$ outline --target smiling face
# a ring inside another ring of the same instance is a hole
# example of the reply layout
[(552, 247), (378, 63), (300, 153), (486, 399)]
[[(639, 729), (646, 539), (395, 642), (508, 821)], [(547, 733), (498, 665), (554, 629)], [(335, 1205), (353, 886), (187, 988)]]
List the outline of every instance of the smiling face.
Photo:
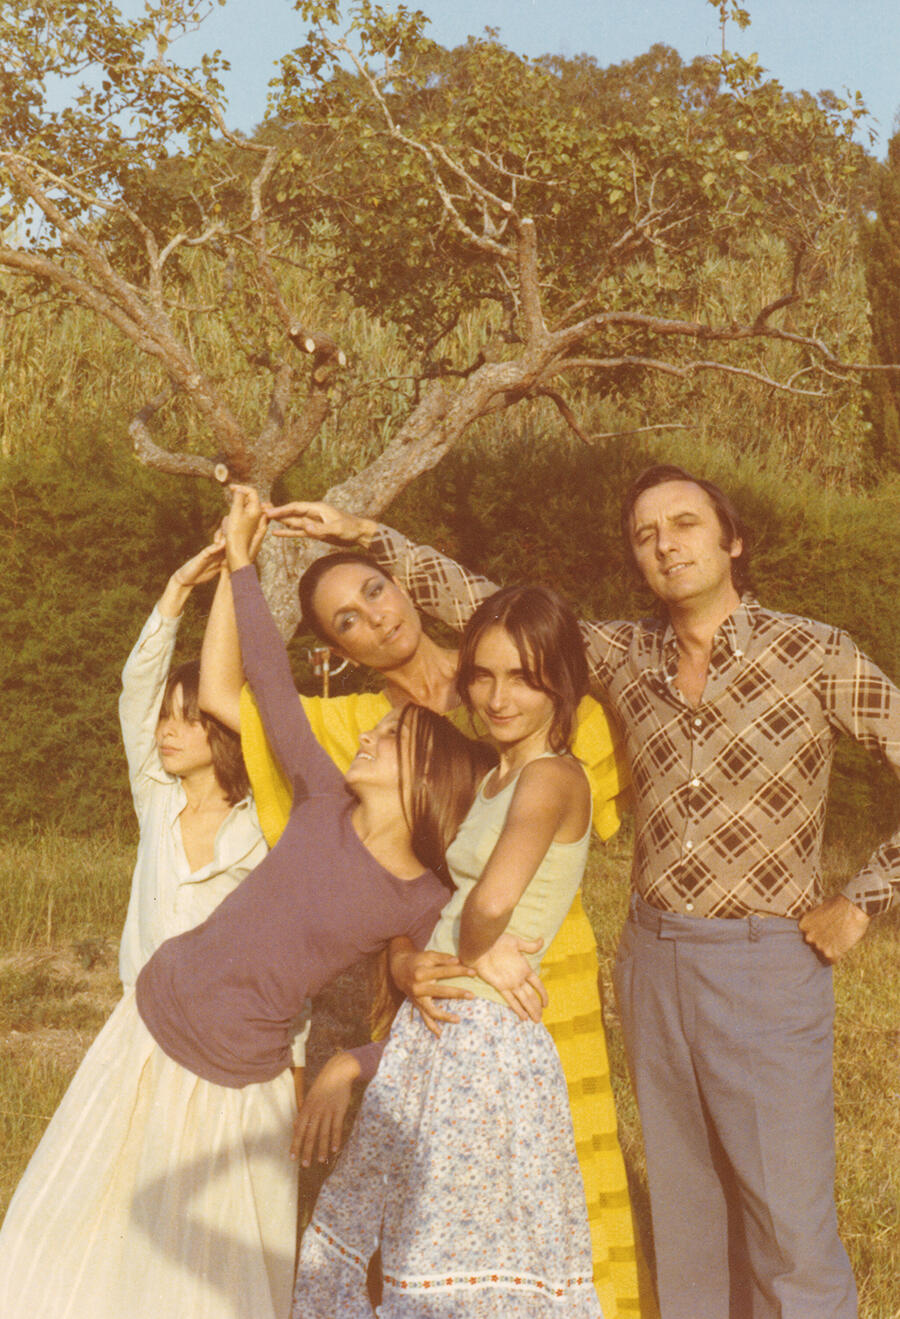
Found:
[(732, 582), (732, 561), (741, 555), (741, 539), (729, 540), (707, 493), (691, 481), (672, 480), (647, 489), (638, 496), (632, 512), (630, 527), (631, 546), (637, 566), (651, 590), (665, 604), (674, 608), (715, 604), (730, 610), (737, 605), (740, 597)]
[(344, 563), (331, 568), (323, 575), (315, 589), (313, 604), (316, 616), (339, 652), (354, 662), (384, 672), (400, 667), (413, 657), (422, 637), (421, 623), (412, 602), (390, 577), (360, 563)]
[(529, 684), (518, 648), (504, 627), (497, 625), (486, 628), (477, 642), (468, 694), (472, 710), (483, 719), (494, 742), (502, 748), (531, 739), (538, 742), (547, 740), (554, 716), (554, 702), (547, 692)]
[(360, 787), (394, 788), (399, 786), (401, 757), (405, 755), (404, 768), (404, 780), (408, 783), (410, 778), (408, 765), (409, 749), (409, 729), (400, 730), (401, 710), (392, 710), (371, 730), (360, 734), (359, 748), (345, 775), (345, 781), (354, 790)]
[(192, 721), (186, 717), (184, 711), (183, 689), (179, 683), (172, 691), (168, 704), (168, 713), (161, 715), (155, 734), (157, 746), (162, 764), (168, 773), (183, 778), (199, 770), (205, 770), (213, 765), (213, 757), (207, 732), (200, 720)]

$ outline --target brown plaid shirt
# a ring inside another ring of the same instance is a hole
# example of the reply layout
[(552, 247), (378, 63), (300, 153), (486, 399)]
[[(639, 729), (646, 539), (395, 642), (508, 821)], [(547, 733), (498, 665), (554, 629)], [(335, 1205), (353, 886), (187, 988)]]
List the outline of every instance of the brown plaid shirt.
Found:
[[(842, 732), (885, 757), (900, 776), (900, 692), (839, 628), (766, 610), (748, 596), (717, 630), (701, 704), (692, 708), (676, 688), (677, 648), (673, 630), (665, 621), (582, 623), (589, 662), (600, 692), (621, 724), (633, 784), (636, 834), (632, 881), (643, 898), (655, 907), (702, 916), (742, 917), (752, 912), (797, 917), (820, 899), (820, 859), (828, 784), (836, 738)], [(388, 527), (379, 527), (370, 549), (407, 590), (419, 609), (459, 629), (495, 585), (428, 547), (416, 546)], [(843, 889), (844, 895), (871, 915), (887, 909), (900, 891), (900, 830)]]

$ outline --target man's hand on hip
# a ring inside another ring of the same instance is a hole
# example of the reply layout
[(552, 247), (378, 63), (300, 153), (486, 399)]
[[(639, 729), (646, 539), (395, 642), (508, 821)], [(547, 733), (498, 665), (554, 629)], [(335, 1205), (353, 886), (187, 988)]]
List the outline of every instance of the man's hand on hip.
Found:
[(805, 940), (825, 962), (834, 963), (851, 949), (864, 935), (870, 920), (867, 914), (843, 895), (839, 894), (829, 898), (802, 916), (799, 921), (799, 926)]

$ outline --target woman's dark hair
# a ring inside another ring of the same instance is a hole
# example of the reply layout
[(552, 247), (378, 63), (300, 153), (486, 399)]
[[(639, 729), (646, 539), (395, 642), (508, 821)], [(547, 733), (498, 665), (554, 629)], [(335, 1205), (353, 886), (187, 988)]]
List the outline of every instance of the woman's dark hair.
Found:
[[(408, 771), (410, 792), (407, 820), (410, 829), (412, 848), (418, 860), (436, 874), (452, 893), (454, 887), (446, 861), (446, 851), (472, 805), (479, 782), (497, 762), (497, 754), (488, 744), (467, 737), (447, 719), (423, 706), (408, 704), (401, 711), (397, 729), (398, 740), (404, 728), (409, 730), (408, 767), (400, 757), (400, 791), (406, 812), (406, 776)], [(385, 1036), (403, 997), (390, 978), (386, 951), (375, 959), (371, 975), (372, 1004), (370, 1010), (370, 1024), (374, 1039)]]
[[(497, 762), (497, 755), (489, 745), (467, 737), (447, 719), (423, 706), (408, 704), (402, 708), (397, 728), (398, 739), (406, 728), (409, 734), (408, 766), (400, 757), (400, 790), (411, 834), (412, 849), (419, 861), (434, 872), (452, 892), (454, 886), (446, 864), (446, 851), (473, 803), (478, 785), (483, 777)], [(407, 785), (409, 789), (409, 803), (407, 808)]]
[(736, 539), (742, 542), (742, 553), (731, 561), (731, 578), (736, 591), (742, 592), (750, 587), (750, 560), (751, 556), (750, 533), (729, 497), (714, 483), (698, 477), (675, 465), (660, 464), (644, 469), (632, 483), (625, 494), (621, 515), (621, 529), (627, 555), (634, 569), (638, 571), (631, 539), (631, 520), (635, 505), (641, 494), (654, 487), (674, 481), (690, 482), (706, 493), (717, 515), (722, 533), (721, 547), (727, 550)]
[(248, 794), (250, 786), (241, 751), (240, 736), (200, 708), (198, 700), (200, 661), (189, 661), (171, 671), (166, 682), (159, 714), (160, 720), (173, 715), (173, 696), (176, 688), (181, 687), (183, 716), (191, 723), (201, 723), (208, 737), (215, 776), (229, 804), (234, 805)]
[(329, 645), (334, 644), (336, 638), (323, 624), (314, 608), (314, 596), (320, 582), (331, 569), (346, 564), (359, 565), (376, 573), (386, 580), (393, 580), (390, 574), (371, 557), (362, 552), (353, 550), (343, 550), (322, 555), (309, 566), (298, 581), (298, 593), (301, 611), (301, 626)]
[(460, 649), (457, 683), (463, 701), (471, 712), (470, 690), (475, 676), (475, 653), (480, 639), (489, 628), (499, 625), (506, 631), (517, 648), (526, 682), (535, 689), (543, 691), (552, 699), (554, 711), (549, 737), (550, 748), (558, 752), (567, 750), (574, 734), (577, 708), (589, 685), (589, 673), (580, 627), (571, 609), (558, 593), (548, 587), (526, 583), (501, 588), (478, 607), (464, 630)]

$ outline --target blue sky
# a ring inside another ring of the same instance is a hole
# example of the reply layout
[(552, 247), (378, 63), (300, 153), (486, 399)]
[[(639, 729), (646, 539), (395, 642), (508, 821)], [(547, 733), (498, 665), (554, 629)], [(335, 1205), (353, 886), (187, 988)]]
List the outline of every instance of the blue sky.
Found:
[[(896, 0), (743, 0), (753, 22), (744, 34), (731, 27), (728, 46), (745, 54), (756, 51), (768, 72), (790, 90), (862, 91), (880, 136), (873, 149), (882, 157), (900, 106), (900, 3)], [(529, 55), (589, 53), (603, 66), (635, 57), (658, 41), (675, 47), (684, 59), (718, 50), (719, 38), (716, 10), (705, 0), (406, 0), (409, 8), (420, 8), (432, 19), (430, 34), (443, 45), (456, 45), (488, 26), (499, 28), (502, 41), (517, 52)], [(263, 116), (266, 84), (277, 56), (301, 41), (306, 28), (287, 0), (228, 0), (223, 9), (216, 8), (205, 25), (198, 49), (220, 47), (234, 66), (228, 85), (232, 124), (248, 130)], [(129, 14), (142, 8), (140, 0), (120, 0), (120, 7)], [(178, 56), (189, 57), (183, 47)]]

